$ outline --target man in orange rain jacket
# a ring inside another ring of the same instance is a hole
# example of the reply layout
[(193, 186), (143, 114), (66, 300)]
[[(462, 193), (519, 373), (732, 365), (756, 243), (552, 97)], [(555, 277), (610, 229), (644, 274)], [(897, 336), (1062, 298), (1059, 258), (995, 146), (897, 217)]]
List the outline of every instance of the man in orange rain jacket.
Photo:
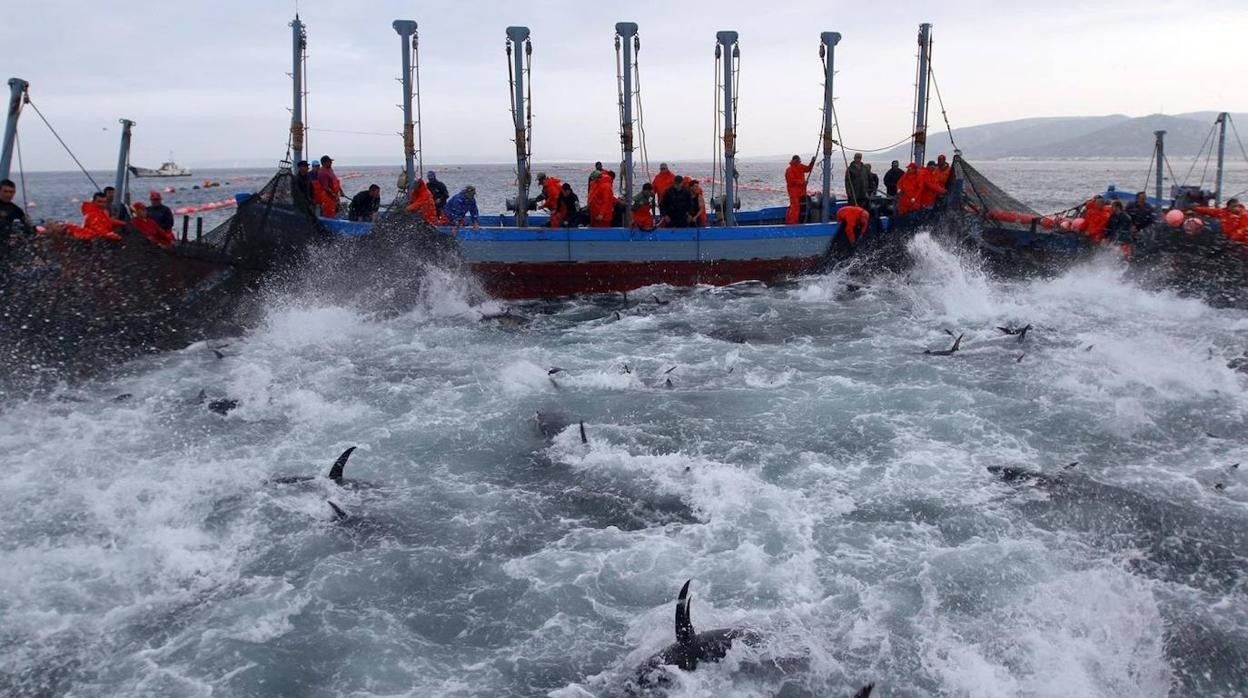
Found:
[(653, 209), (655, 202), (654, 186), (650, 183), (644, 183), (641, 192), (636, 195), (632, 203), (632, 226), (643, 231), (652, 231), (655, 227)]
[(935, 206), (938, 198), (946, 192), (940, 181), (941, 176), (934, 161), (929, 161), (926, 167), (919, 171), (919, 191), (917, 197), (920, 208), (930, 208)]
[(562, 182), (558, 178), (549, 176), (540, 171), (536, 179), (541, 191), (534, 201), (541, 202), (541, 206), (550, 213), (549, 227), (559, 227), (560, 223), (557, 212), (559, 198), (562, 188)]
[(588, 205), (590, 216), (590, 227), (610, 227), (614, 213), (615, 199), (613, 191), (613, 180), (609, 175), (596, 171), (590, 175), (591, 182), (588, 197)]
[(320, 194), (317, 202), (320, 207), (322, 217), (331, 218), (336, 217), (340, 199), (343, 195), (340, 180), (332, 168), (334, 160), (329, 155), (323, 155), (320, 161), (321, 165), (317, 174), (317, 182), (320, 186)]
[(812, 171), (815, 160), (813, 155), (809, 164), (803, 164), (799, 155), (793, 155), (789, 165), (785, 172), (785, 181), (790, 203), (785, 219), (785, 224), (790, 225), (799, 223), (800, 211), (801, 198), (806, 195), (807, 187), (807, 175)]
[(418, 178), (409, 199), (409, 204), (404, 208), (408, 212), (418, 213), (428, 224), (436, 224), (437, 220), (436, 204), (431, 191), (423, 179)]
[(921, 189), (920, 171), (916, 163), (912, 162), (907, 165), (905, 173), (898, 179), (897, 184), (898, 192), (896, 206), (897, 215), (905, 215), (920, 208), (919, 197)]
[(141, 234), (149, 241), (166, 249), (172, 249), (174, 242), (174, 237), (171, 230), (163, 229), (158, 222), (149, 216), (146, 205), (140, 202), (136, 202), (132, 205), (133, 215), (128, 225)]
[(1227, 201), (1225, 208), (1220, 209), (1202, 206), (1193, 207), (1193, 211), (1216, 218), (1220, 223), (1223, 235), (1228, 239), (1248, 245), (1248, 211), (1238, 199), (1232, 198)]
[(1097, 195), (1085, 203), (1084, 208), (1085, 230), (1092, 242), (1101, 243), (1112, 212), (1110, 208), (1104, 201), (1102, 195)]
[(105, 196), (103, 192), (96, 192), (90, 201), (82, 203), (81, 210), (84, 216), (84, 221), (82, 226), (67, 224), (64, 229), (73, 239), (88, 240), (103, 239), (113, 241), (121, 241), (121, 236), (115, 232), (113, 228), (119, 228), (126, 225), (125, 221), (114, 219), (110, 216), (105, 206)]
[(953, 171), (949, 165), (944, 154), (938, 156), (936, 167), (936, 180), (942, 188), (947, 189), (949, 180), (951, 179)]
[(656, 201), (662, 201), (663, 196), (671, 185), (675, 177), (674, 173), (670, 171), (667, 163), (661, 163), (658, 174), (654, 178), (652, 184), (653, 184), (654, 196)]
[(870, 216), (869, 211), (859, 206), (847, 205), (839, 208), (836, 213), (836, 220), (845, 234), (846, 238), (851, 245), (856, 245), (858, 240), (866, 233), (869, 224)]

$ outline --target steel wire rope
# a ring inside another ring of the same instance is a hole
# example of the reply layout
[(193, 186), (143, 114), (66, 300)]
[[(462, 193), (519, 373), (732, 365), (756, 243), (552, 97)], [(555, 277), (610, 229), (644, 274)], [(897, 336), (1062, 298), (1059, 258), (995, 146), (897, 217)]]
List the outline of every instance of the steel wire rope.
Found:
[[(412, 72), (415, 78), (416, 100), (416, 142), (417, 167), (422, 180), (424, 175), (423, 164), (423, 129), (421, 115), (420, 82), (418, 41), (418, 32), (414, 32), (412, 39), (413, 61)], [(414, 186), (414, 183), (409, 183), (409, 186)]]
[(634, 81), (637, 111), (637, 122), (638, 138), (643, 166), (648, 183), (651, 179), (651, 173), (644, 127), (644, 115), (642, 107), (642, 91), (640, 85), (639, 57), (640, 49), (640, 40), (638, 36), (634, 36)]
[(27, 193), (23, 160), (20, 141), (20, 136), (15, 132), (14, 137), (19, 166), (19, 178), (22, 190), (22, 197), (24, 208), (29, 216), (29, 210), (30, 205)]
[(712, 198), (715, 199), (716, 185), (722, 176), (722, 171), (720, 165), (720, 137), (721, 109), (720, 105), (721, 89), (720, 72), (722, 47), (717, 43), (715, 51), (715, 57), (713, 73), (713, 117)]
[(65, 142), (27, 94), (25, 98), (25, 103), (29, 105), (41, 119), (49, 129), (82, 172), (95, 188), (98, 192), (101, 189)]
[(617, 33), (614, 40), (617, 75), (617, 121), (620, 126), (620, 147), (621, 157), (620, 164), (623, 175), (615, 182), (618, 192), (624, 192), (625, 181), (630, 173), (626, 172), (626, 158), (627, 154), (626, 135), (628, 124), (625, 123), (625, 116), (626, 112), (624, 103), (623, 70), (621, 51), (621, 36)]
[[(1195, 167), (1198, 163), (1202, 154), (1206, 151), (1206, 146), (1212, 146), (1211, 139), (1213, 133), (1216, 129), (1216, 122), (1210, 129), (1196, 154), (1191, 166), (1182, 181), (1181, 185), (1186, 186)], [(1203, 174), (1201, 183), (1203, 184)], [(1207, 172), (1207, 164), (1206, 169)]]

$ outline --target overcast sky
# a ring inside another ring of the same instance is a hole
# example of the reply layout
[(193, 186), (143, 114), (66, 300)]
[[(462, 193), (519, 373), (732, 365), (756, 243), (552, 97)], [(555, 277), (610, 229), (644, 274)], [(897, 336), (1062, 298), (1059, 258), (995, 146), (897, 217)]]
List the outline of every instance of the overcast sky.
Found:
[[(713, 48), (716, 29), (740, 31), (741, 64), (738, 149), (742, 157), (814, 152), (819, 134), (822, 74), (818, 53), (820, 31), (838, 31), (836, 94), (843, 139), (851, 148), (879, 148), (905, 138), (910, 128), (918, 23), (934, 23), (934, 69), (953, 127), (1032, 116), (1174, 113), (1203, 110), (1248, 111), (1248, 2), (1030, 1), (1026, 10), (1000, 0), (928, 2), (694, 2), (635, 0), (629, 3), (551, 2), (358, 2), (303, 0), (298, 7), (308, 33), (309, 141), (314, 156), (330, 152), (341, 164), (400, 163), (399, 40), (389, 24), (398, 17), (419, 22), (425, 163), (506, 162), (513, 158), (504, 48), (504, 27), (517, 23), (532, 28), (535, 161), (619, 159), (614, 23), (639, 22), (641, 82), (651, 160), (708, 160), (712, 151)], [(30, 80), (32, 99), (89, 168), (110, 169), (115, 165), (120, 117), (136, 120), (132, 162), (155, 167), (171, 152), (183, 166), (267, 164), (282, 159), (289, 127), (290, 22), (296, 3), (276, 0), (137, 1), (4, 0), (0, 8), (0, 75)], [(74, 166), (32, 110), (25, 111), (20, 131), (27, 170), (70, 169)], [(935, 101), (931, 129), (943, 128)], [(327, 130), (391, 134), (359, 135)]]

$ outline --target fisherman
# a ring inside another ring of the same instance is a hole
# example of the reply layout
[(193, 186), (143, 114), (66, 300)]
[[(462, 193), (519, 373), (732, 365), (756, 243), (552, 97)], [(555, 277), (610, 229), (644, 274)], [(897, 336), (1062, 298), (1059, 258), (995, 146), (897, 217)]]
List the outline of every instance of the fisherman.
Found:
[(174, 239), (171, 229), (164, 229), (154, 218), (150, 217), (150, 212), (147, 206), (140, 202), (135, 202), (132, 206), (133, 216), (128, 225), (129, 228), (140, 234), (150, 242), (166, 249), (173, 249)]
[(457, 228), (463, 225), (466, 221), (470, 220), (474, 229), (479, 229), (479, 211), (475, 197), (476, 191), (474, 186), (467, 186), (459, 193), (450, 198), (444, 207), (441, 218), (444, 222)]
[(706, 202), (698, 180), (690, 178), (686, 180), (686, 185), (690, 194), (692, 203), (690, 217), (691, 225), (695, 227), (706, 227), (708, 222)]
[(660, 163), (659, 172), (653, 179), (653, 188), (656, 201), (661, 202), (667, 190), (671, 185), (676, 175), (669, 169), (668, 163)]
[(162, 195), (159, 191), (153, 190), (149, 192), (149, 203), (146, 208), (147, 216), (156, 222), (162, 230), (172, 232), (174, 225), (174, 215), (171, 209), (164, 205), (162, 199)]
[(785, 181), (790, 203), (785, 219), (785, 224), (790, 225), (799, 223), (800, 217), (801, 198), (806, 195), (807, 185), (807, 176), (813, 169), (815, 159), (813, 155), (809, 164), (803, 164), (799, 155), (794, 155), (785, 173)]
[(936, 180), (943, 189), (947, 189), (949, 180), (952, 176), (952, 168), (950, 167), (944, 154), (939, 154), (936, 164)]
[(72, 238), (87, 241), (99, 239), (114, 241), (121, 241), (121, 236), (115, 232), (114, 228), (120, 228), (126, 225), (126, 221), (115, 219), (110, 216), (106, 207), (106, 197), (104, 193), (98, 191), (93, 194), (91, 201), (82, 202), (81, 211), (85, 217), (82, 225), (67, 224), (64, 229)]
[(433, 198), (437, 212), (440, 216), (449, 198), (449, 191), (446, 185), (436, 177), (436, 172), (428, 171), (426, 183)]
[(897, 182), (897, 215), (905, 215), (920, 208), (919, 196), (921, 189), (920, 171), (916, 162), (912, 162), (907, 165), (906, 170)]
[(12, 180), (4, 179), (0, 181), (0, 250), (4, 250), (9, 241), (9, 237), (15, 224), (30, 227), (30, 220), (24, 211), (13, 202), (16, 191), (16, 185)]
[(556, 213), (559, 219), (559, 226), (567, 228), (577, 227), (580, 217), (579, 197), (574, 192), (570, 184), (565, 182), (561, 186)]
[[(862, 153), (855, 153), (852, 161), (847, 168), (844, 177), (848, 201), (851, 206), (866, 206), (870, 188), (869, 173), (863, 161)], [(790, 197), (793, 195), (790, 189)]]
[(1214, 207), (1198, 206), (1191, 208), (1194, 212), (1213, 217), (1219, 221), (1223, 234), (1227, 239), (1248, 244), (1248, 209), (1236, 198), (1230, 198), (1224, 208), (1219, 209)]
[(868, 177), (868, 196), (871, 198), (877, 197), (881, 178), (872, 171), (872, 165), (868, 163), (865, 165)]
[(1108, 241), (1116, 242), (1123, 246), (1125, 252), (1129, 254), (1133, 240), (1133, 223), (1131, 218), (1125, 211), (1121, 201), (1116, 199), (1110, 205), (1110, 215), (1106, 222), (1105, 237)]
[(1098, 194), (1085, 203), (1083, 216), (1085, 223), (1085, 232), (1093, 242), (1098, 243), (1102, 241), (1111, 212), (1109, 208), (1105, 203), (1102, 196)]
[(595, 170), (590, 176), (590, 185), (588, 195), (588, 203), (591, 227), (601, 228), (610, 227), (614, 211), (615, 197), (612, 189), (613, 185), (610, 175), (599, 170)]
[(940, 183), (941, 177), (935, 161), (929, 161), (924, 169), (919, 171), (919, 181), (920, 185), (918, 197), (919, 207), (924, 208), (931, 208), (935, 206), (939, 197), (945, 193), (945, 187)]
[(886, 173), (883, 180), (886, 190), (886, 195), (890, 197), (896, 197), (898, 193), (898, 181), (905, 172), (899, 166), (899, 160), (892, 160), (891, 167)]
[(641, 190), (634, 198), (632, 204), (632, 227), (644, 231), (651, 231), (655, 229), (655, 223), (653, 210), (655, 203), (655, 195), (654, 186), (648, 182), (643, 184)]
[(431, 225), (436, 224), (438, 217), (435, 201), (429, 187), (423, 179), (418, 178), (410, 196), (409, 203), (404, 209), (408, 212), (416, 213), (427, 223)]
[(344, 196), (340, 180), (333, 169), (333, 159), (327, 155), (323, 155), (320, 160), (320, 167), (317, 176), (317, 181), (321, 189), (319, 202), (322, 216), (328, 218), (336, 217), (340, 199)]
[(839, 208), (836, 213), (836, 219), (850, 245), (855, 245), (867, 232), (871, 215), (866, 208), (853, 205), (847, 205)]
[(380, 207), (381, 190), (378, 184), (371, 184), (368, 189), (360, 192), (351, 199), (348, 211), (348, 219), (352, 221), (371, 221)]
[(594, 170), (590, 172), (589, 178), (588, 187), (592, 188), (593, 181), (595, 178), (595, 172), (600, 177), (604, 171), (603, 164), (600, 160), (595, 162)]
[(126, 221), (129, 217), (129, 213), (124, 204), (116, 202), (116, 189), (112, 186), (106, 186), (103, 191), (105, 198), (104, 205), (107, 212), (111, 215), (116, 211), (118, 220)]
[(314, 201), (314, 194), (312, 185), (314, 177), (309, 171), (309, 164), (307, 160), (302, 160), (297, 163), (297, 169), (294, 179), (294, 188), (303, 194), (304, 201), (310, 203)]
[(559, 227), (559, 223), (556, 219), (559, 195), (562, 189), (562, 182), (558, 178), (549, 176), (543, 172), (538, 173), (536, 180), (541, 190), (533, 200), (533, 203), (542, 202), (542, 207), (546, 209), (551, 215), (549, 227)]
[(1157, 216), (1155, 209), (1152, 205), (1148, 203), (1146, 193), (1142, 191), (1136, 194), (1134, 200), (1126, 205), (1125, 211), (1131, 219), (1134, 229), (1138, 231), (1143, 230), (1156, 222)]
[(684, 178), (678, 174), (673, 180), (672, 184), (667, 190), (661, 202), (660, 207), (664, 214), (661, 220), (667, 227), (678, 228), (690, 227), (690, 214), (693, 209), (692, 197), (689, 191), (684, 185)]

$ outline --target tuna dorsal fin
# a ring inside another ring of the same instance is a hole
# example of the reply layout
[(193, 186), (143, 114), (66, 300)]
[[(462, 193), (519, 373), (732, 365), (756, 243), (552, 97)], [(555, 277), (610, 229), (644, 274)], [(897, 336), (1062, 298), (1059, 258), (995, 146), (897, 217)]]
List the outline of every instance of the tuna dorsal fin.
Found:
[(328, 476), (331, 480), (342, 480), (344, 468), (350, 456), (357, 447), (353, 446), (345, 450), (337, 459), (332, 466)]
[(869, 683), (861, 688), (855, 695), (854, 698), (869, 698), (874, 688), (874, 683)]
[(689, 604), (690, 600), (688, 593), (691, 580), (687, 580), (679, 593), (675, 614), (675, 633), (677, 641), (683, 645), (693, 641), (696, 634), (691, 621)]
[(336, 519), (340, 521), (348, 518), (348, 516), (344, 510), (343, 510), (335, 503), (333, 501), (327, 500), (327, 502), (332, 509), (334, 513)]
[(955, 342), (950, 351), (955, 352), (959, 350), (961, 341), (962, 341), (963, 335), (959, 334), (955, 340)]

